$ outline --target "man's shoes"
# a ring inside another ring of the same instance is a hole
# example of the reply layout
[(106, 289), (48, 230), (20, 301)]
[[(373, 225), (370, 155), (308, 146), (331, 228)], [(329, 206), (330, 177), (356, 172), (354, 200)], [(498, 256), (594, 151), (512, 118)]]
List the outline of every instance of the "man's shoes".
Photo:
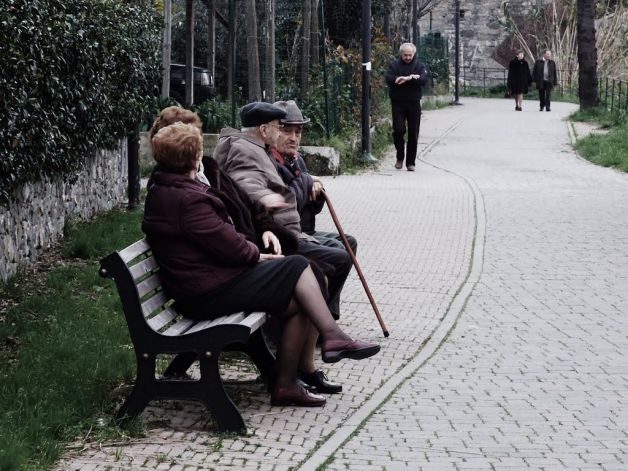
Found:
[(399, 170), (400, 169), (401, 169), (403, 165), (403, 161), (401, 160), (397, 160), (395, 164), (395, 168)]
[(326, 402), (326, 398), (320, 395), (311, 393), (300, 384), (297, 384), (297, 388), (293, 390), (277, 387), (273, 387), (271, 394), (271, 405), (276, 406), (288, 406), (292, 405), (302, 407), (322, 407)]
[(522, 111), (522, 108), (518, 106), (516, 106), (515, 109), (515, 111)]
[(541, 112), (544, 111), (544, 107), (540, 107), (539, 111)]
[(339, 361), (344, 358), (357, 360), (371, 357), (380, 351), (380, 347), (378, 344), (368, 343), (357, 340), (353, 340), (331, 340), (323, 341), (321, 348), (323, 362), (328, 363), (334, 363)]
[(407, 170), (412, 172), (415, 171), (415, 166), (413, 165), (409, 165), (408, 167), (407, 165)]
[(311, 373), (300, 373), (299, 378), (308, 386), (310, 386), (312, 391), (317, 393), (332, 394), (340, 393), (342, 390), (342, 385), (330, 382), (324, 372), (320, 370), (316, 370)]
[(548, 108), (547, 107), (546, 112), (550, 112), (551, 110), (552, 109)]

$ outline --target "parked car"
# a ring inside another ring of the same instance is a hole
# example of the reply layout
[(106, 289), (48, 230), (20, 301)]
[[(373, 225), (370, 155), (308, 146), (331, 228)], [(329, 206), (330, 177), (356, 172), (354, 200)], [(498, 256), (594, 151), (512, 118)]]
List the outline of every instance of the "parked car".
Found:
[[(214, 96), (214, 85), (209, 70), (201, 67), (194, 67), (194, 103), (200, 103)], [(170, 73), (170, 96), (181, 104), (185, 104), (185, 89), (186, 85), (185, 78), (185, 65), (179, 64), (171, 64)]]

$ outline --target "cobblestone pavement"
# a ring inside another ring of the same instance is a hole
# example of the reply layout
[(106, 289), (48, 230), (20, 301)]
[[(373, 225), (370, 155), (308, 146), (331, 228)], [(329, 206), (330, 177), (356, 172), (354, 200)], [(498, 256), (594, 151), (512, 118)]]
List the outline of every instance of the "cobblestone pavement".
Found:
[(541, 470), (628, 470), (628, 261), (628, 176), (591, 165), (575, 157), (567, 144), (566, 124), (562, 119), (574, 108), (557, 102), (551, 114), (534, 111), (514, 114), (504, 101), (464, 100), (465, 106), (444, 112), (464, 116), (457, 127), (424, 160), (472, 180), (487, 217), (481, 276), (452, 333), (433, 358), (408, 379), (373, 415), (361, 423), (352, 437), (332, 452), (311, 460), (310, 464), (329, 456), (327, 469), (448, 470), (530, 469)]
[[(325, 461), (327, 469), (626, 469), (628, 373), (626, 360), (628, 296), (628, 225), (625, 211), (628, 201), (628, 178), (611, 170), (597, 168), (578, 159), (570, 151), (565, 117), (574, 107), (556, 102), (552, 113), (512, 112), (507, 100), (463, 100), (464, 106), (424, 113), (421, 134), (422, 157), (415, 173), (394, 170), (391, 155), (376, 172), (326, 179), (326, 187), (345, 230), (359, 238), (358, 258), (391, 335), (385, 340), (358, 279), (353, 273), (344, 289), (341, 324), (352, 335), (382, 341), (382, 353), (368, 360), (324, 366), (330, 376), (344, 383), (344, 393), (330, 397), (324, 409), (272, 408), (249, 363), (240, 359), (227, 369), (228, 388), (244, 416), (250, 434), (244, 437), (220, 436), (200, 405), (157, 403), (144, 413), (145, 438), (98, 443), (85, 438), (75, 443), (56, 467), (61, 470), (106, 470), (312, 469)], [(320, 221), (320, 229), (334, 229), (327, 215)]]

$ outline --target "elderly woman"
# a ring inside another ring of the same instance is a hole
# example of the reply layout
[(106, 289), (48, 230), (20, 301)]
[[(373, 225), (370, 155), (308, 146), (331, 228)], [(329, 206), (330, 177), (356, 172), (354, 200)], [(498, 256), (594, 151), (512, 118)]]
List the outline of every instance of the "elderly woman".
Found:
[(319, 283), (306, 258), (296, 255), (263, 254), (254, 242), (235, 229), (226, 206), (211, 188), (196, 179), (202, 156), (202, 137), (196, 126), (177, 123), (157, 131), (152, 141), (154, 157), (160, 168), (154, 173), (145, 204), (145, 214), (142, 226), (160, 266), (163, 284), (166, 290), (175, 300), (181, 313), (193, 319), (209, 319), (240, 311), (266, 311), (282, 320), (283, 334), (279, 347), (277, 374), (271, 389), (271, 404), (276, 405), (323, 406), (325, 397), (308, 392), (297, 380), (297, 370), (303, 351), (305, 336), (311, 322), (318, 330), (322, 337), (321, 354), (324, 362), (336, 362), (344, 358), (359, 359), (370, 357), (379, 351), (380, 345), (353, 340), (337, 326), (328, 309)]
[(528, 88), (532, 80), (529, 66), (527, 62), (524, 58), (524, 53), (522, 50), (518, 50), (515, 57), (510, 61), (508, 71), (507, 84), (507, 88), (515, 99), (515, 111), (522, 111), (523, 95), (528, 92)]

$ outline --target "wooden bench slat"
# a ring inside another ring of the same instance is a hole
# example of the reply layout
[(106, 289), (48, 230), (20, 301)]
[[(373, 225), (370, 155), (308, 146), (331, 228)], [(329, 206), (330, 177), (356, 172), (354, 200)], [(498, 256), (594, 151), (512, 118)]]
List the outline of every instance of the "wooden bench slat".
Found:
[(200, 321), (186, 333), (192, 333), (208, 328), (216, 326), (222, 324), (228, 324), (239, 323), (245, 316), (244, 312), (239, 312), (211, 320)]
[(246, 325), (250, 328), (252, 333), (259, 328), (265, 323), (267, 318), (267, 314), (263, 312), (253, 312), (244, 318), (240, 323), (241, 324)]
[(158, 332), (164, 327), (177, 318), (177, 314), (174, 310), (170, 309), (166, 309), (153, 317), (147, 320), (148, 325), (155, 331)]
[(161, 280), (158, 272), (153, 274), (141, 282), (137, 283), (137, 288), (139, 297), (141, 298), (152, 291), (161, 286)]
[(191, 319), (186, 318), (182, 318), (165, 330), (160, 334), (167, 336), (178, 336), (187, 333), (190, 328), (197, 322)]
[(128, 268), (133, 279), (136, 280), (141, 277), (148, 273), (152, 272), (158, 268), (158, 266), (154, 256), (150, 256), (133, 266)]
[(118, 252), (119, 255), (125, 264), (142, 254), (150, 250), (150, 247), (145, 238), (136, 242), (124, 249)]
[(164, 291), (160, 291), (150, 298), (143, 303), (142, 304), (142, 312), (145, 318), (149, 318), (151, 314), (163, 306), (169, 299), (169, 298)]

